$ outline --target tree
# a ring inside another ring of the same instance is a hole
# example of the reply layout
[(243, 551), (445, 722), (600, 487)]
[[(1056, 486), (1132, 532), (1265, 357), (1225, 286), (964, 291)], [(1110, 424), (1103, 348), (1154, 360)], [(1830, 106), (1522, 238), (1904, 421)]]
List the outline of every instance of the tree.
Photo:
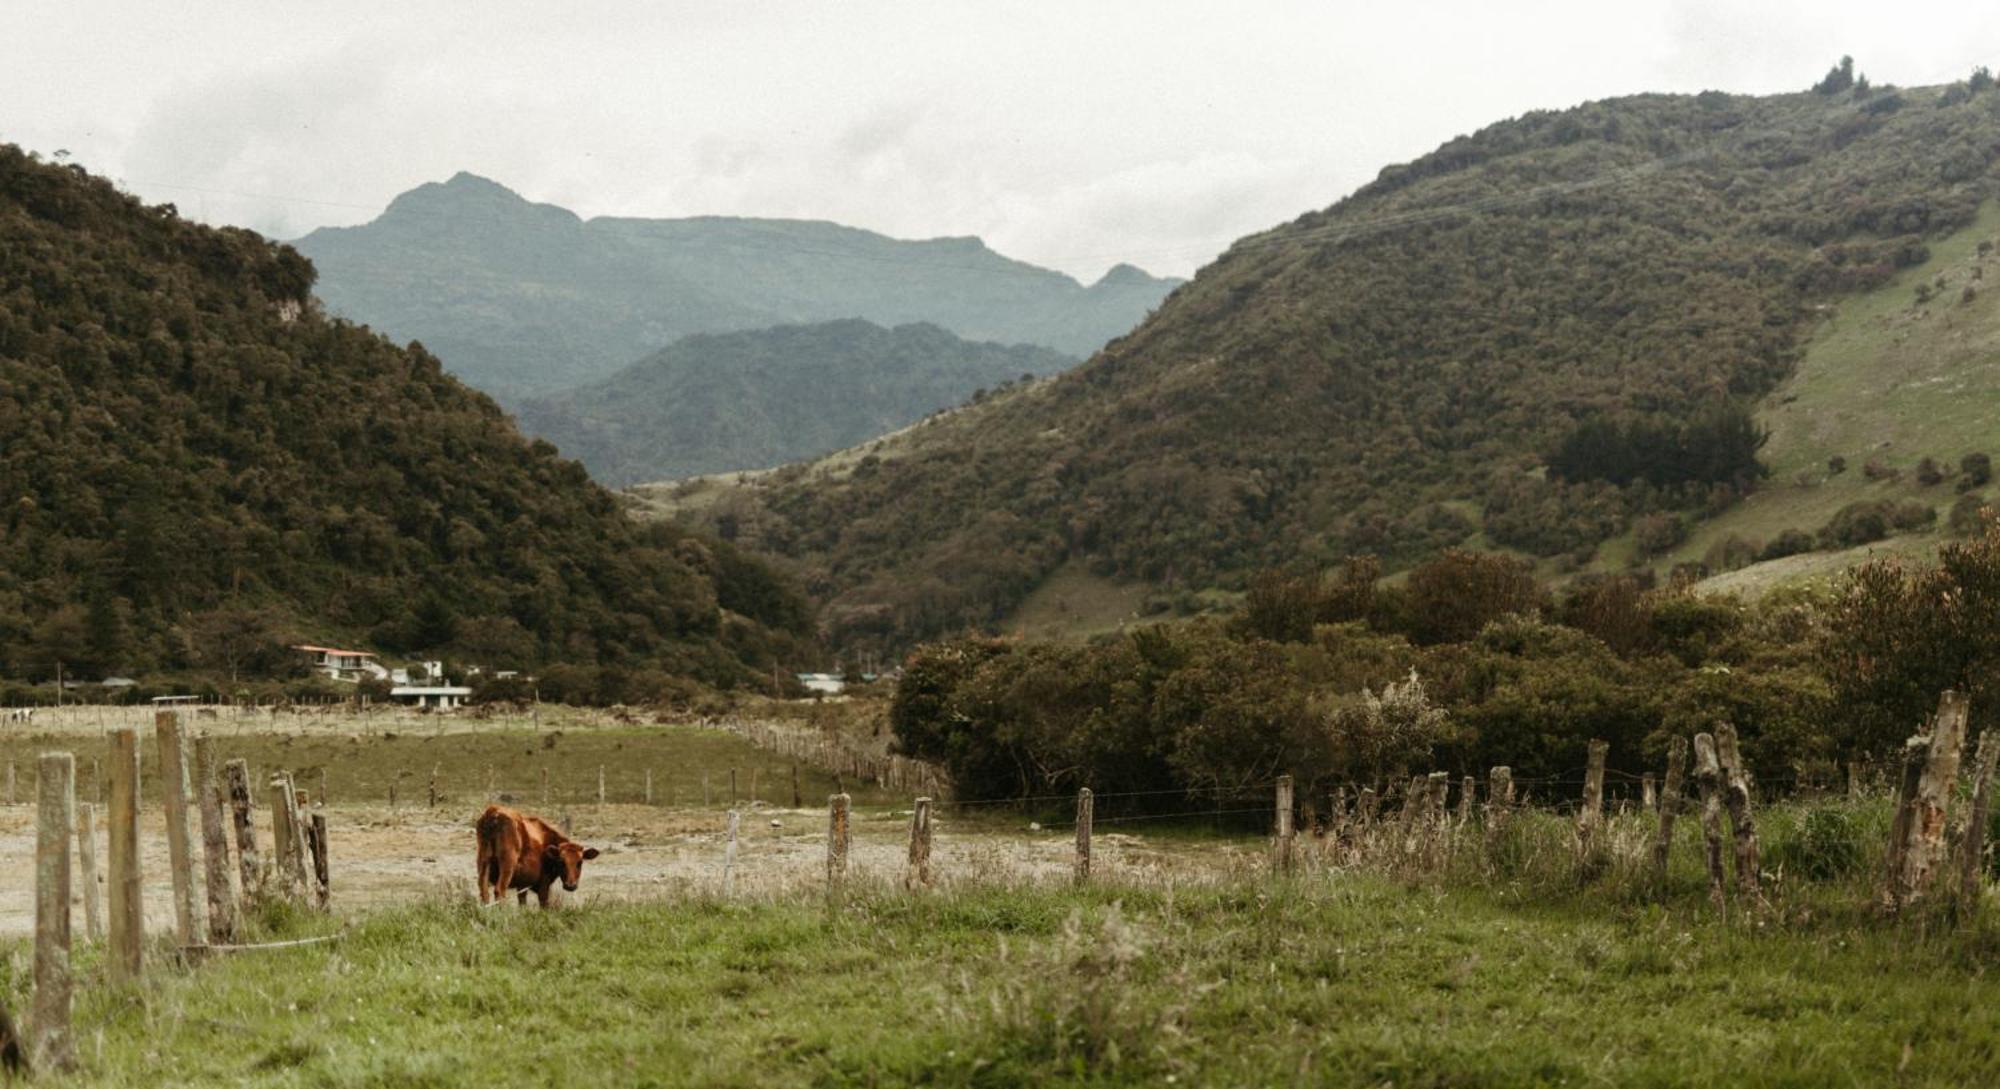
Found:
[(1513, 613), (1532, 614), (1540, 610), (1545, 596), (1528, 563), (1510, 557), (1450, 549), (1438, 558), (1411, 571), (1407, 586), (1412, 640), (1420, 644), (1468, 641), (1489, 622)]
[(277, 616), (267, 609), (236, 605), (230, 605), (195, 614), (187, 624), (197, 659), (206, 667), (226, 674), (232, 687), (237, 684), (242, 673), (247, 671), (260, 673), (283, 672), (282, 663), (290, 658), (282, 644)]
[(1855, 85), (1854, 61), (1851, 56), (1843, 56), (1812, 89), (1814, 93), (1825, 95), (1835, 95), (1852, 89)]
[(1992, 463), (1989, 455), (1982, 452), (1973, 452), (1963, 456), (1960, 461), (1960, 479), (1957, 486), (1960, 491), (1969, 491), (1983, 486), (1990, 481), (1992, 474)]

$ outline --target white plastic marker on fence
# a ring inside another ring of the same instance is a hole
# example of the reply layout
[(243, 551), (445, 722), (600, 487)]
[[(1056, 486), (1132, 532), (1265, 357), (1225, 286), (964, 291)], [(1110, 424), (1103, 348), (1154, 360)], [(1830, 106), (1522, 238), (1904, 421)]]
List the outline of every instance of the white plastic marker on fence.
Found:
[(734, 898), (734, 876), (738, 845), (740, 815), (738, 810), (732, 809), (727, 814), (726, 842), (723, 875), (723, 893), (725, 898)]
[(1276, 780), (1275, 801), (1275, 844), (1274, 863), (1276, 871), (1281, 874), (1290, 872), (1294, 864), (1294, 785), (1292, 775), (1282, 775)]
[(840, 896), (847, 872), (850, 835), (850, 796), (844, 792), (829, 797), (829, 819), (827, 849), (827, 869), (828, 891), (830, 898), (836, 899)]
[(65, 1070), (73, 1060), (71, 1025), (72, 989), (71, 940), (71, 842), (74, 804), (74, 757), (66, 753), (43, 753), (39, 759), (36, 865), (36, 938), (33, 971), (35, 989), (32, 1020), (34, 1065), (39, 1069)]
[(917, 890), (927, 888), (933, 883), (930, 863), (932, 832), (932, 800), (927, 797), (916, 798), (913, 806), (908, 863), (905, 879), (906, 888)]
[(160, 781), (168, 843), (175, 911), (177, 944), (184, 949), (204, 945), (207, 940), (205, 902), (195, 877), (192, 795), (188, 771), (188, 751), (178, 712), (164, 709), (156, 714), (156, 733), (159, 753)]
[(1074, 880), (1077, 885), (1086, 884), (1090, 880), (1092, 865), (1092, 829), (1094, 814), (1094, 793), (1088, 788), (1081, 788), (1078, 794), (1076, 806)]
[(132, 980), (139, 978), (143, 965), (144, 924), (139, 843), (138, 808), (140, 758), (136, 731), (128, 726), (111, 731), (108, 914), (113, 979)]

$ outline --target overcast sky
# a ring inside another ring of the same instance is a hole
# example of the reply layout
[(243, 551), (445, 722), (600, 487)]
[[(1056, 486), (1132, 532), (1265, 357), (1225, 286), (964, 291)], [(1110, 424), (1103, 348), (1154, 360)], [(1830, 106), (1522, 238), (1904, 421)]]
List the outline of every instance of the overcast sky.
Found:
[(1979, 62), (2000, 69), (2000, 3), (1890, 4), (1876, 0), (1620, 2), (1282, 3), (1077, 0), (1049, 3), (968, 2), (456, 3), (101, 2), (68, 0), (11, 12), (0, 38), (0, 138), (49, 154), (59, 149), (153, 201), (174, 201), (185, 214), (292, 238), (316, 226), (367, 221), (397, 192), (466, 169), (587, 216), (727, 214), (825, 218), (903, 237), (978, 234), (999, 251), (1090, 279), (1121, 259), (1161, 273), (1188, 274), (1237, 237), (1333, 202), (1382, 168), (1508, 115), (1645, 90), (1767, 92), (1804, 88), (1845, 51), (1878, 83), (1923, 84), (1961, 77)]

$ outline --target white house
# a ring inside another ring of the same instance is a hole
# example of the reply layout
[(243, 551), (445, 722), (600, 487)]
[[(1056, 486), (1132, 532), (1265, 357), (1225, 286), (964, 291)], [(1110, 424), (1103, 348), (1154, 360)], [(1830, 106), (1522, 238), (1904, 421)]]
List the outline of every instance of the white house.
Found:
[(404, 685), (391, 688), (390, 696), (397, 701), (435, 710), (452, 710), (462, 705), (473, 694), (470, 687), (443, 685)]
[(380, 680), (389, 678), (389, 670), (380, 665), (374, 653), (310, 645), (295, 645), (292, 649), (307, 655), (313, 668), (334, 680), (356, 682), (367, 676)]
[(801, 673), (796, 675), (798, 682), (809, 690), (817, 693), (838, 694), (845, 688), (844, 675), (831, 673)]

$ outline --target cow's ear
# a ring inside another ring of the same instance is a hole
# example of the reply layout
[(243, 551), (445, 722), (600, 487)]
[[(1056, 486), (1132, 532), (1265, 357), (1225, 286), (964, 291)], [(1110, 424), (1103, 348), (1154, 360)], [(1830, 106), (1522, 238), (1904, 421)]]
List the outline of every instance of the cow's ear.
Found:
[(600, 853), (598, 849), (593, 847), (585, 849), (582, 854), (583, 860), (590, 860), (598, 857)]

